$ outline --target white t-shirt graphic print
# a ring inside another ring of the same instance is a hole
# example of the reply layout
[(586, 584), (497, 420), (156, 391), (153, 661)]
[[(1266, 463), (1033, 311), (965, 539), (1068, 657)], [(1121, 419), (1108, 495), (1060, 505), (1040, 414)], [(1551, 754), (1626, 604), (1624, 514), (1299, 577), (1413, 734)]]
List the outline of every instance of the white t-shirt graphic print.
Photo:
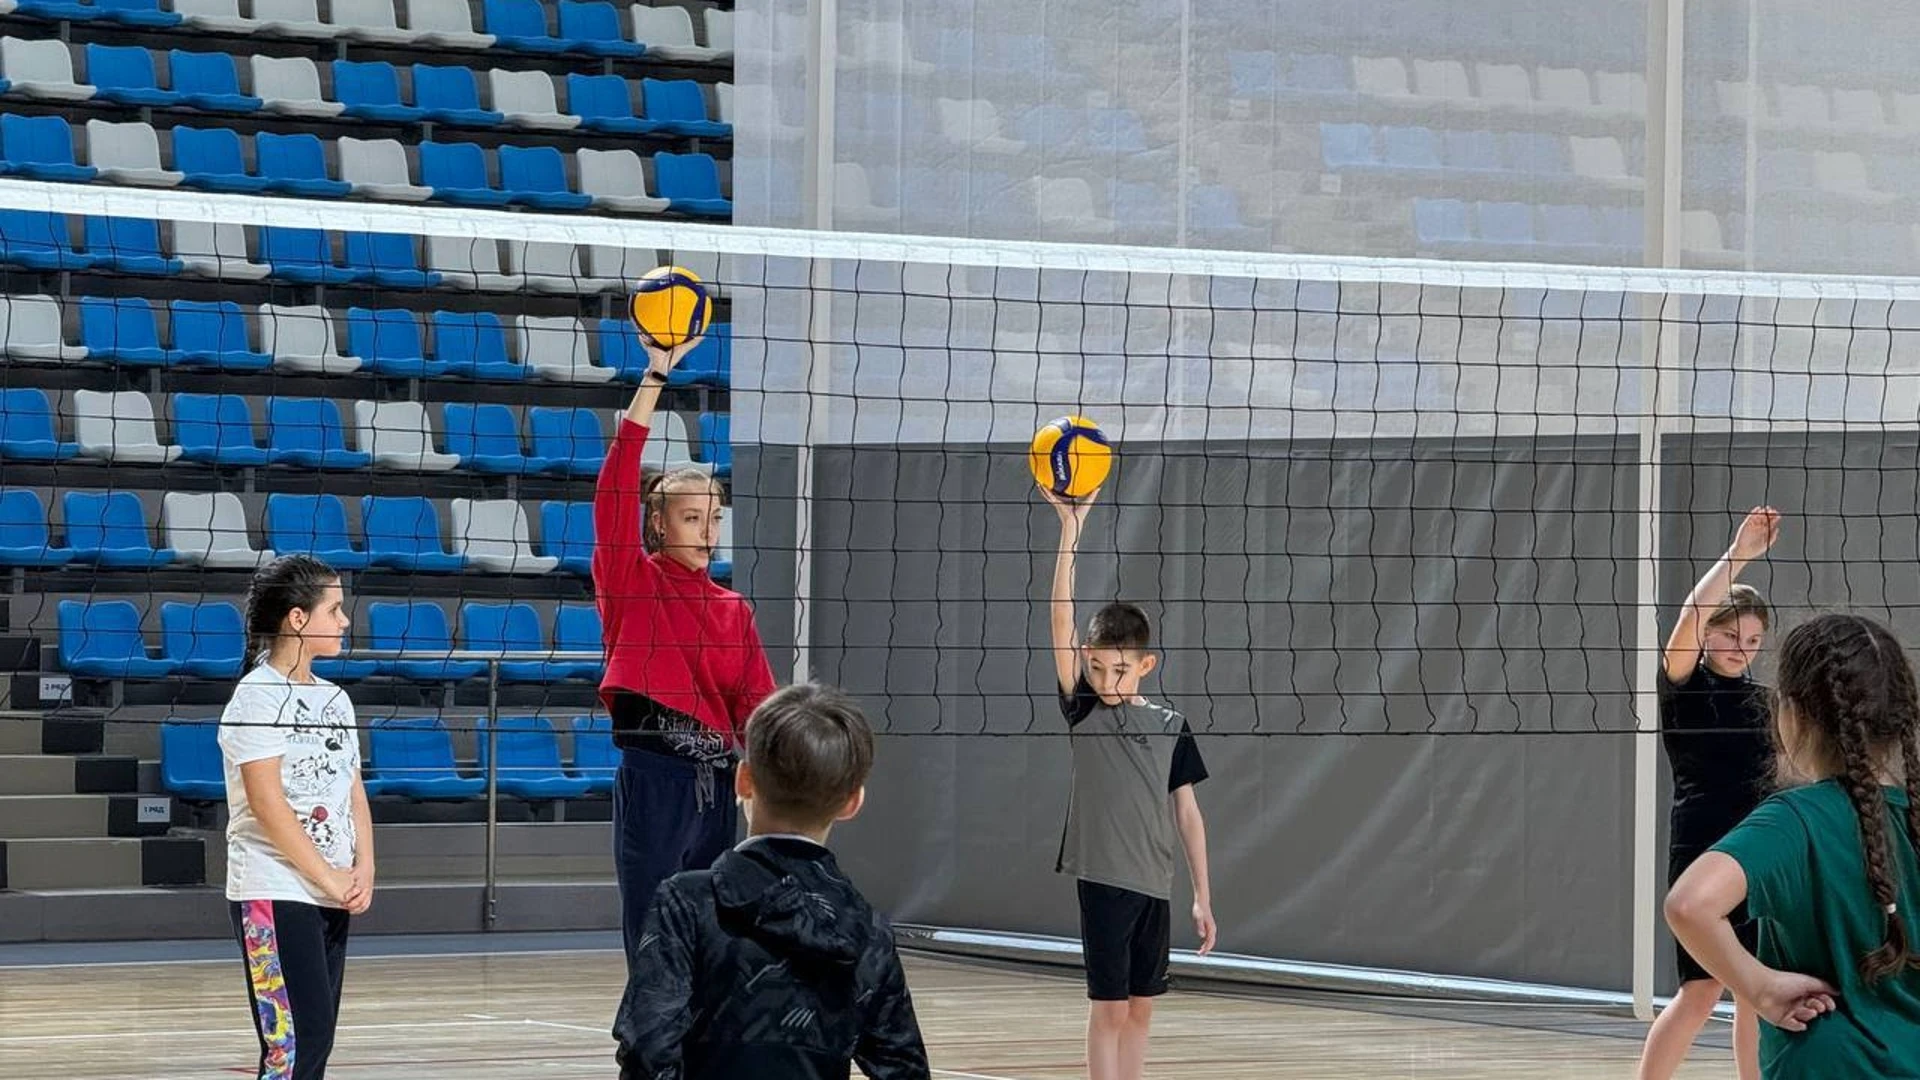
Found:
[(228, 805), (226, 897), (231, 900), (280, 900), (339, 907), (296, 871), (268, 839), (248, 803), (240, 765), (280, 756), (282, 787), (298, 821), (323, 857), (335, 868), (351, 868), (357, 840), (352, 812), (353, 785), (361, 763), (353, 703), (337, 685), (316, 677), (312, 684), (296, 684), (270, 665), (259, 664), (242, 677), (222, 715), (218, 737), (222, 752)]

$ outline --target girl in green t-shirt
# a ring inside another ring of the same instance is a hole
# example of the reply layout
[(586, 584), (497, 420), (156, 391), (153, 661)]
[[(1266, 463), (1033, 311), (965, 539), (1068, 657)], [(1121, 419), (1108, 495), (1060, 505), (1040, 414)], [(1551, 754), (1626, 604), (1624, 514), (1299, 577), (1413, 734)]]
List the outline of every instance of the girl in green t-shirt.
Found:
[[(1920, 796), (1920, 692), (1904, 648), (1882, 625), (1862, 617), (1828, 613), (1792, 630), (1781, 648), (1775, 706), (1779, 773), (1797, 786), (1771, 797), (1683, 874), (1666, 899), (1666, 916), (1681, 945), (1765, 1019), (1760, 1055), (1763, 1075), (1770, 1080), (1852, 1077), (1913, 1080), (1920, 1077), (1920, 934), (1914, 911), (1920, 907)], [(1728, 917), (1743, 901), (1762, 929), (1757, 956), (1740, 945)]]

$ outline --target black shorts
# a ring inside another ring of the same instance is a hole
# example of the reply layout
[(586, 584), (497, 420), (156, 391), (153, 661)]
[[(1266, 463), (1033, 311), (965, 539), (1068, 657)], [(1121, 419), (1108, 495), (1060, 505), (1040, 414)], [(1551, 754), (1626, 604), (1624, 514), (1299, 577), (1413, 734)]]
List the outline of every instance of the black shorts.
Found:
[(1169, 901), (1122, 888), (1081, 880), (1077, 882), (1081, 916), (1081, 934), (1089, 1000), (1124, 1001), (1131, 997), (1154, 997), (1166, 993), (1169, 987), (1170, 921)]
[[(1704, 846), (1677, 845), (1670, 848), (1668, 881), (1670, 888), (1691, 864), (1710, 848)], [(1750, 917), (1744, 902), (1729, 915), (1739, 941), (1749, 953), (1756, 953), (1758, 945), (1758, 926)], [(1714, 978), (1676, 941), (1676, 966), (1679, 983), (1684, 983)]]

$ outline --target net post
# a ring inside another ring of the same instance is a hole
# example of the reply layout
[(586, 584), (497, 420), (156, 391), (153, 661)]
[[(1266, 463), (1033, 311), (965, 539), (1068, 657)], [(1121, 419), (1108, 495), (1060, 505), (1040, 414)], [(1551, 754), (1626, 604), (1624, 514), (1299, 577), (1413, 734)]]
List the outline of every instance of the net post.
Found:
[[(811, 648), (814, 460), (813, 447), (817, 432), (827, 428), (832, 358), (829, 349), (832, 326), (832, 264), (826, 259), (808, 258), (808, 420), (796, 450), (793, 646), (792, 683), (806, 682), (812, 678)], [(805, 224), (812, 229), (832, 229), (834, 213), (837, 110), (837, 0), (810, 0), (808, 7), (810, 55), (808, 59), (806, 160), (803, 182)]]
[[(1658, 693), (1655, 664), (1661, 652), (1658, 630), (1659, 519), (1662, 501), (1663, 417), (1671, 413), (1673, 389), (1663, 374), (1662, 356), (1677, 356), (1677, 336), (1664, 317), (1664, 295), (1642, 295), (1642, 406), (1638, 444), (1638, 557), (1634, 661), (1633, 810), (1632, 837), (1632, 998), (1635, 1017), (1652, 1020), (1657, 931), (1658, 859)], [(1644, 210), (1647, 265), (1668, 268), (1679, 263), (1681, 230), (1682, 142), (1685, 0), (1650, 0), (1647, 19), (1647, 189)]]
[(486, 661), (488, 673), (487, 727), (484, 736), (487, 751), (485, 775), (486, 779), (485, 873), (483, 918), (483, 930), (492, 931), (497, 921), (497, 899), (498, 755), (497, 751), (499, 658), (490, 658)]

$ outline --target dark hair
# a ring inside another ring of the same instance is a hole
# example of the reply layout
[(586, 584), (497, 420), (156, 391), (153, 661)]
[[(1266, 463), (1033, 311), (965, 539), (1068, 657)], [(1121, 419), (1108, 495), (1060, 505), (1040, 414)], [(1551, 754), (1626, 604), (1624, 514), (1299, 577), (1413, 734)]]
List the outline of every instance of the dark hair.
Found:
[(1920, 845), (1920, 731), (1920, 695), (1911, 663), (1900, 643), (1879, 623), (1855, 615), (1825, 614), (1791, 630), (1781, 647), (1776, 691), (1778, 708), (1791, 715), (1799, 741), (1811, 738), (1822, 769), (1831, 772), (1845, 790), (1858, 819), (1873, 902), (1885, 913), (1885, 941), (1859, 960), (1861, 975), (1871, 983), (1907, 968), (1920, 969), (1920, 957), (1911, 950), (1903, 914), (1899, 911), (1900, 860), (1892, 849), (1894, 831), (1889, 828), (1889, 810), (1877, 780), (1880, 765), (1896, 751), (1902, 756), (1909, 799), (1907, 822), (1913, 844)]
[(1143, 610), (1133, 604), (1114, 602), (1101, 607), (1089, 620), (1084, 643), (1087, 647), (1142, 651), (1149, 648), (1151, 641), (1151, 625)]
[(865, 783), (872, 767), (874, 748), (872, 729), (856, 701), (838, 689), (806, 682), (781, 689), (762, 701), (747, 722), (745, 759), (751, 770), (756, 802), (784, 821), (811, 826), (828, 824)]
[(244, 615), (247, 634), (249, 665), (261, 662), (288, 615), (294, 609), (311, 610), (322, 601), (326, 589), (339, 580), (339, 575), (328, 563), (309, 555), (295, 554), (280, 557), (255, 572), (246, 594)]
[(1771, 617), (1769, 608), (1761, 593), (1751, 585), (1736, 583), (1730, 587), (1727, 597), (1708, 614), (1705, 626), (1712, 627), (1736, 620), (1743, 616), (1751, 615), (1759, 620), (1763, 629), (1770, 629)]
[(703, 469), (693, 468), (683, 468), (655, 475), (644, 485), (643, 494), (645, 516), (643, 520), (643, 546), (648, 553), (658, 553), (664, 545), (664, 517), (668, 496), (675, 494), (708, 493), (721, 498), (723, 490), (715, 477)]

